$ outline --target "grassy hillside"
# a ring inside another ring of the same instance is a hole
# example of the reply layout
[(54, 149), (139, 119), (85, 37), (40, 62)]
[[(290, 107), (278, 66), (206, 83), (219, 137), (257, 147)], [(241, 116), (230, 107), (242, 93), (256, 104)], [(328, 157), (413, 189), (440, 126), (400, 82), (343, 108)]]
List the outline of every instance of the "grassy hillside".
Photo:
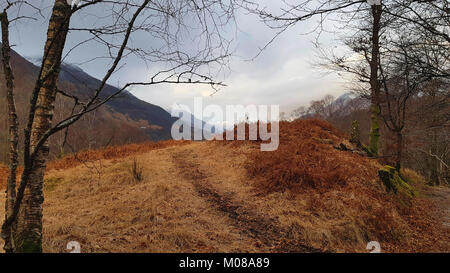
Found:
[[(63, 252), (67, 243), (74, 240), (80, 242), (82, 252), (312, 252), (320, 251), (341, 252), (368, 252), (365, 248), (368, 241), (379, 241), (383, 252), (415, 252), (450, 251), (449, 226), (443, 225), (443, 214), (438, 205), (427, 197), (429, 190), (417, 175), (410, 171), (405, 171), (405, 175), (419, 194), (407, 203), (400, 195), (388, 194), (377, 176), (378, 163), (355, 153), (335, 149), (336, 144), (347, 143), (345, 137), (325, 122), (314, 120), (281, 123), (280, 148), (274, 152), (259, 152), (259, 142), (236, 141), (228, 142), (181, 142), (173, 141), (142, 145), (131, 145), (81, 153), (49, 164), (45, 182), (44, 223), (44, 252)], [(143, 180), (134, 179), (132, 169), (135, 161)], [(4, 202), (4, 196), (0, 195), (0, 203)], [(0, 206), (0, 216), (4, 207)]]
[[(64, 140), (64, 132), (60, 132), (50, 138), (50, 144), (53, 158), (86, 148), (98, 148), (110, 145), (121, 145), (131, 143), (138, 143), (150, 140), (156, 141), (170, 139), (170, 129), (175, 119), (166, 111), (160, 107), (140, 100), (128, 92), (124, 92), (95, 111), (85, 116), (78, 122), (72, 126), (68, 133), (67, 143), (62, 147)], [(29, 104), (31, 93), (34, 88), (39, 68), (12, 50), (11, 63), (15, 77), (15, 99), (20, 126), (19, 130), (21, 140), (23, 130), (27, 122)], [(62, 65), (58, 88), (66, 93), (79, 97), (81, 101), (86, 101), (92, 94), (99, 84), (99, 80), (92, 77), (78, 68), (64, 64)], [(7, 109), (5, 96), (0, 96), (0, 162), (6, 162), (6, 156), (8, 148), (7, 133)], [(53, 121), (55, 123), (71, 115), (73, 100), (58, 94), (55, 104), (55, 115)], [(115, 86), (106, 85), (102, 94), (105, 97), (119, 91)], [(5, 94), (4, 75), (0, 79), (0, 93)], [(0, 75), (3, 69), (0, 65)]]

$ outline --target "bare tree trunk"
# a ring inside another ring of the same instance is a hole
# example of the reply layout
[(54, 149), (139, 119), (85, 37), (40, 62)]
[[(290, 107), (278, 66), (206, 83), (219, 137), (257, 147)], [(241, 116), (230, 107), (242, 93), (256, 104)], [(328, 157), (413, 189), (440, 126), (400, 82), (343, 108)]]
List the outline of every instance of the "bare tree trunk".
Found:
[[(8, 110), (8, 123), (9, 129), (8, 133), (9, 139), (9, 171), (6, 189), (5, 216), (5, 220), (12, 215), (16, 196), (16, 181), (18, 162), (18, 121), (14, 97), (14, 78), (10, 63), (9, 25), (9, 21), (6, 9), (0, 16), (2, 36), (2, 48), (1, 50), (2, 54), (3, 70), (5, 78), (6, 88), (6, 94)], [(4, 248), (6, 252), (12, 252), (14, 248), (14, 243), (12, 239), (11, 232), (6, 233), (8, 234), (1, 234), (5, 242)]]
[(396, 137), (396, 150), (397, 148), (396, 155), (396, 159), (395, 166), (398, 172), (400, 172), (402, 158), (403, 146), (403, 136), (401, 132), (397, 132)]
[(438, 148), (437, 134), (434, 130), (432, 133), (432, 141), (431, 146), (429, 150), (430, 162), (431, 163), (430, 170), (431, 174), (430, 175), (430, 184), (433, 186), (439, 186), (440, 184), (439, 159), (434, 156), (432, 156), (437, 154)]
[[(70, 7), (65, 0), (55, 0), (51, 18), (49, 24), (45, 47), (41, 77), (38, 81), (39, 88), (30, 136), (29, 145), (31, 151), (36, 148), (39, 141), (44, 133), (51, 128), (57, 87), (56, 88), (61, 62), (62, 55), (68, 30), (71, 11)], [(46, 162), (49, 152), (48, 144), (44, 144), (37, 152), (36, 157), (25, 163), (25, 168), (28, 173), (22, 176), (22, 180), (26, 179), (26, 186), (14, 226), (14, 237), (16, 245), (15, 252), (42, 252), (42, 204), (44, 200), (43, 191), (43, 184)]]
[(370, 109), (371, 115), (371, 125), (369, 139), (369, 145), (368, 149), (369, 153), (373, 156), (378, 156), (378, 148), (380, 134), (380, 130), (379, 123), (381, 110), (380, 107), (379, 95), (380, 91), (380, 85), (378, 79), (379, 53), (379, 42), (380, 22), (382, 10), (382, 5), (373, 5), (372, 8), (373, 23), (372, 30), (372, 46), (370, 68), (370, 75), (371, 97), (371, 105)]
[(431, 164), (430, 171), (430, 179), (429, 184), (433, 186), (439, 186), (440, 184), (439, 173), (438, 166), (438, 162), (435, 158), (431, 158), (430, 160)]

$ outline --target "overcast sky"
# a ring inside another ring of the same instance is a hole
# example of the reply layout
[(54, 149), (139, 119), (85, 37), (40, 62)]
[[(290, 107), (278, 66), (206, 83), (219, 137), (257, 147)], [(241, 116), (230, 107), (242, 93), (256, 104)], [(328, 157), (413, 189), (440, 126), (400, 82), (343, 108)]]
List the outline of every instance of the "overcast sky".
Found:
[[(211, 96), (212, 91), (208, 86), (190, 85), (159, 85), (146, 88), (134, 88), (130, 91), (139, 98), (153, 104), (169, 109), (174, 103), (192, 105), (194, 96), (204, 96), (205, 103), (213, 103), (223, 106), (227, 104), (279, 104), (282, 111), (288, 112), (299, 106), (308, 104), (310, 100), (320, 98), (326, 94), (337, 96), (346, 92), (346, 88), (339, 77), (333, 74), (327, 74), (313, 66), (318, 61), (317, 52), (312, 42), (316, 34), (304, 35), (312, 29), (314, 22), (302, 23), (282, 34), (258, 57), (252, 61), (247, 61), (258, 52), (258, 48), (263, 47), (275, 34), (259, 21), (257, 17), (239, 12), (236, 17), (238, 29), (234, 38), (234, 54), (226, 73), (221, 76), (224, 81), (228, 86)], [(11, 39), (15, 50), (25, 57), (42, 57), (43, 48), (52, 1), (45, 0), (40, 2), (40, 6), (44, 8), (44, 15), (47, 19), (41, 19), (35, 22), (15, 25), (11, 31)], [(109, 83), (115, 85), (129, 81), (144, 80), (148, 77), (148, 67), (138, 60), (131, 58), (126, 60), (126, 66), (116, 74)], [(94, 45), (74, 52), (67, 61), (71, 63), (77, 63), (96, 55), (96, 51), (102, 50)], [(101, 62), (91, 62), (80, 66), (84, 71), (100, 79), (105, 73), (105, 64)], [(77, 32), (68, 35), (67, 47), (76, 43), (79, 39)], [(333, 46), (333, 34), (323, 34), (324, 46)], [(73, 16), (71, 26), (83, 23), (84, 18)]]

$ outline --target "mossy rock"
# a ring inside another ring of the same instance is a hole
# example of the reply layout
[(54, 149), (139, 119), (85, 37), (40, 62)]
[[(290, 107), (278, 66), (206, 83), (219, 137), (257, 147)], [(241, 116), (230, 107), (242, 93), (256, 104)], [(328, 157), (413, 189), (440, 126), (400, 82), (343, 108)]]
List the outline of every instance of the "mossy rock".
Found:
[(384, 184), (386, 188), (387, 192), (393, 192), (396, 194), (400, 193), (409, 199), (413, 198), (417, 195), (415, 191), (412, 186), (407, 183), (401, 176), (399, 172), (393, 166), (386, 165), (377, 172), (381, 180)]

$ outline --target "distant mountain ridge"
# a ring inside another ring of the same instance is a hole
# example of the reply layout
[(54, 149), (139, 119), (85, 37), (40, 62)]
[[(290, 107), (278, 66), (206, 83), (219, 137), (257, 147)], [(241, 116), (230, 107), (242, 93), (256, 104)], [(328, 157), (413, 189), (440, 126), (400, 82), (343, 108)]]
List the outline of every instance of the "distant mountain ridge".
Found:
[[(163, 140), (170, 139), (170, 130), (172, 125), (175, 120), (168, 112), (161, 107), (141, 100), (136, 97), (129, 92), (125, 90), (120, 95), (108, 102), (106, 104), (111, 110), (120, 113), (137, 122), (142, 121), (148, 122), (148, 125), (139, 126), (142, 129), (150, 129), (146, 131), (151, 140)], [(70, 83), (76, 86), (72, 94), (86, 97), (98, 87), (101, 81), (91, 76), (78, 66), (66, 63), (61, 65), (61, 69), (58, 81)], [(106, 97), (117, 92), (119, 88), (107, 84), (104, 88), (101, 94), (102, 97)], [(35, 65), (40, 63), (39, 58), (32, 58), (30, 64)]]
[[(68, 152), (75, 152), (80, 150), (100, 148), (105, 146), (118, 145), (148, 141), (157, 141), (171, 139), (171, 126), (177, 119), (161, 107), (139, 99), (127, 91), (125, 91), (96, 110), (86, 115), (69, 129), (67, 141), (65, 141), (64, 132), (60, 132), (50, 138), (49, 142), (53, 156), (58, 157)], [(11, 65), (15, 79), (14, 83), (15, 87), (14, 91), (20, 126), (19, 133), (23, 135), (23, 128), (27, 121), (28, 112), (31, 93), (34, 88), (39, 70), (40, 60), (36, 59), (27, 60), (15, 51), (11, 51)], [(69, 64), (62, 64), (57, 88), (69, 94), (76, 96), (83, 100), (87, 100), (101, 82), (76, 66)], [(0, 96), (0, 162), (6, 162), (8, 138), (7, 131), (7, 119), (8, 115), (5, 96)], [(53, 121), (55, 123), (70, 115), (73, 107), (73, 99), (58, 95), (56, 99)], [(119, 88), (107, 84), (100, 95), (104, 97), (117, 92)], [(4, 77), (0, 76), (0, 93), (4, 94), (5, 90)], [(0, 66), (0, 75), (3, 75), (3, 66)]]

